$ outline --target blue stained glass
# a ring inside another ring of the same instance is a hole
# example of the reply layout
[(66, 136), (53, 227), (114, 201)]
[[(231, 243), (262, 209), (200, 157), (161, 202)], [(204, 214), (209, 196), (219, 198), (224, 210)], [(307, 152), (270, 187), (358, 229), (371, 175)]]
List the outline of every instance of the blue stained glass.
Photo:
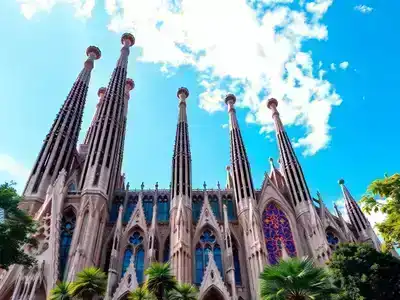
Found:
[(218, 269), (223, 279), (223, 277), (224, 277), (222, 264), (222, 260), (221, 249), (219, 245), (217, 243), (214, 247), (214, 259), (216, 263)]
[(136, 246), (137, 245), (141, 244), (143, 240), (143, 238), (140, 234), (139, 232), (134, 232), (129, 238), (129, 242), (134, 245)]
[(125, 250), (123, 261), (122, 270), (121, 276), (123, 276), (127, 269), (130, 263), (130, 261), (132, 254), (132, 250), (130, 247)]
[(212, 210), (214, 214), (217, 219), (220, 219), (220, 210), (219, 206), (218, 197), (216, 196), (212, 196), (214, 197), (211, 197), (210, 205), (211, 205)]
[(150, 198), (144, 197), (143, 204), (144, 212), (147, 223), (150, 223), (152, 218), (153, 210), (153, 199), (151, 196)]
[(198, 285), (200, 285), (202, 281), (203, 277), (204, 268), (203, 261), (203, 250), (200, 245), (198, 245), (195, 252), (195, 260), (196, 270), (195, 283)]
[(294, 257), (297, 255), (294, 241), (292, 233), (289, 222), (284, 212), (274, 202), (270, 202), (267, 206), (263, 213), (263, 228), (269, 262), (272, 264), (276, 264), (282, 256), (282, 247), (285, 247), (286, 251), (290, 257)]
[(137, 197), (128, 200), (127, 207), (126, 207), (123, 219), (123, 222), (128, 223), (132, 214), (135, 209), (137, 202)]
[(116, 221), (118, 217), (119, 208), (121, 204), (120, 202), (113, 202), (111, 209), (110, 216), (110, 222), (116, 222)]
[(72, 242), (73, 232), (75, 227), (76, 221), (76, 217), (72, 210), (68, 210), (64, 215), (62, 219), (61, 226), (60, 244), (59, 249), (59, 279), (62, 280), (63, 278), (68, 259), (69, 250)]
[(235, 215), (233, 202), (231, 198), (228, 198), (226, 204), (227, 202), (227, 207), (228, 219), (231, 220), (236, 220), (236, 216)]
[(200, 238), (200, 241), (204, 243), (213, 243), (217, 240), (216, 239), (214, 235), (210, 230), (208, 230), (204, 231), (204, 232)]
[(235, 245), (233, 248), (233, 255), (235, 271), (235, 280), (236, 284), (241, 285), (241, 274), (240, 265), (239, 254), (238, 250)]
[(333, 233), (333, 232), (328, 231), (326, 234), (326, 237), (329, 244), (334, 246), (338, 244), (339, 242), (338, 236), (337, 238)]
[(161, 195), (158, 199), (157, 219), (157, 220), (161, 222), (165, 222), (169, 220), (169, 202), (167, 197), (161, 197)]
[(202, 198), (200, 197), (197, 198), (196, 196), (193, 197), (192, 206), (192, 215), (193, 221), (197, 222), (199, 218), (201, 213), (202, 203)]
[(138, 283), (141, 284), (144, 280), (144, 250), (141, 246), (137, 251), (136, 253), (135, 260), (135, 266), (136, 270), (137, 278)]

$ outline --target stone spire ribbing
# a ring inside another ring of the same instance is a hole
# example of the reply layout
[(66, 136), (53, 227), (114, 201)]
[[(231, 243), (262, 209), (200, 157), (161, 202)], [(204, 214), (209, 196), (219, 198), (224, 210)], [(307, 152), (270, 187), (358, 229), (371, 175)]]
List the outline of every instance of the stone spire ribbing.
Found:
[(177, 96), (179, 100), (179, 110), (177, 127), (172, 164), (172, 183), (170, 217), (171, 223), (170, 233), (171, 247), (171, 260), (172, 270), (176, 278), (180, 282), (192, 283), (192, 267), (191, 226), (192, 222), (191, 187), (191, 158), (186, 108), (186, 100), (189, 96), (189, 92), (186, 88), (182, 87), (178, 89)]
[(230, 134), (230, 155), (232, 170), (233, 188), (234, 190), (239, 221), (244, 234), (244, 239), (247, 262), (247, 267), (250, 277), (249, 284), (251, 299), (259, 299), (259, 282), (258, 277), (261, 272), (266, 261), (266, 252), (264, 240), (262, 236), (260, 216), (258, 211), (249, 163), (238, 123), (234, 106), (237, 98), (232, 94), (228, 94), (225, 98), (225, 102), (228, 107)]
[(128, 57), (130, 52), (129, 48), (134, 45), (135, 40), (132, 34), (126, 33), (121, 38), (122, 45), (121, 54), (112, 75), (99, 110), (98, 117), (93, 125), (93, 134), (88, 142), (89, 148), (83, 171), (81, 182), (81, 190), (95, 189), (107, 195), (113, 191), (116, 176), (121, 173), (113, 169), (120, 168), (119, 157), (122, 150), (126, 124), (127, 100), (125, 96), (126, 92), (126, 85), (132, 89), (134, 85), (132, 80), (126, 80), (127, 72)]
[(92, 69), (94, 68), (94, 60), (101, 58), (101, 51), (96, 46), (89, 46), (86, 51), (88, 58), (85, 62), (82, 70), (75, 81), (50, 130), (45, 139), (32, 171), (26, 185), (24, 192), (24, 200), (21, 204), (21, 207), (28, 209), (30, 213), (33, 213), (39, 208), (45, 197), (48, 186), (53, 183), (62, 169), (69, 170), (75, 151), (80, 130), (85, 103)]
[(317, 216), (303, 172), (288, 136), (284, 128), (277, 109), (278, 103), (277, 99), (270, 98), (267, 103), (268, 108), (272, 111), (272, 115), (275, 125), (276, 133), (280, 155), (280, 161), (283, 173), (289, 193), (294, 205), (297, 219), (303, 230), (308, 243), (310, 253), (318, 262), (322, 263), (329, 257), (329, 247), (325, 237), (325, 233), (320, 220)]
[(179, 111), (177, 128), (174, 149), (172, 168), (173, 172), (172, 177), (172, 193), (173, 197), (181, 195), (185, 196), (186, 195), (190, 197), (191, 189), (191, 158), (189, 138), (186, 108), (186, 100), (189, 95), (189, 91), (183, 87), (178, 90), (177, 95), (179, 99)]
[(344, 199), (345, 205), (346, 210), (352, 225), (355, 229), (361, 241), (369, 242), (378, 250), (380, 250), (380, 244), (379, 240), (374, 232), (370, 223), (355, 200), (352, 196), (347, 188), (343, 179), (340, 179), (338, 183), (341, 187)]

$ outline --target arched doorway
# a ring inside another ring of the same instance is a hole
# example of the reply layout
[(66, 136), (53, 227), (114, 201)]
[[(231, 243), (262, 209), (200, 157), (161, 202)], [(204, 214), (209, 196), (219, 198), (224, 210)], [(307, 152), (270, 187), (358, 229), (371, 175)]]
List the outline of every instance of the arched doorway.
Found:
[(224, 296), (223, 295), (217, 288), (213, 287), (207, 291), (202, 299), (203, 300), (225, 300)]

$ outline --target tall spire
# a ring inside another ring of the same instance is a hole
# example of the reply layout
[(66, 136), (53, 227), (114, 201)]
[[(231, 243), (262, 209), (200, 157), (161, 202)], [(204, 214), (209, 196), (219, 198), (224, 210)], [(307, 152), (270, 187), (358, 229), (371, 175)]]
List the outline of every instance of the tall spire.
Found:
[(191, 261), (192, 257), (191, 236), (192, 217), (191, 192), (191, 158), (189, 138), (186, 108), (186, 100), (189, 96), (189, 92), (186, 88), (182, 87), (178, 89), (177, 96), (179, 100), (179, 108), (178, 121), (172, 163), (172, 179), (171, 202), (170, 214), (171, 226), (170, 241), (171, 239), (171, 260), (172, 270), (176, 278), (180, 282), (192, 282)]
[(236, 111), (234, 105), (236, 101), (236, 97), (232, 94), (228, 94), (225, 98), (225, 102), (228, 107), (230, 131), (230, 144), (232, 172), (233, 182), (234, 180), (235, 193), (239, 214), (243, 211), (248, 208), (248, 201), (243, 201), (246, 199), (251, 199), (255, 202), (255, 196), (249, 163), (247, 157), (246, 150), (242, 138), (236, 115)]
[(118, 158), (122, 150), (126, 124), (127, 104), (129, 97), (126, 97), (127, 90), (133, 89), (134, 85), (132, 80), (126, 79), (127, 75), (128, 56), (130, 52), (129, 48), (134, 45), (135, 41), (133, 35), (129, 33), (124, 33), (121, 38), (122, 47), (120, 56), (112, 75), (104, 96), (96, 121), (93, 127), (93, 134), (88, 142), (89, 146), (88, 155), (85, 162), (81, 182), (81, 191), (95, 189), (102, 192), (106, 195), (112, 194), (117, 174), (120, 175), (120, 170), (114, 170), (121, 167)]
[(98, 118), (99, 110), (101, 104), (102, 104), (106, 90), (106, 88), (104, 87), (100, 87), (97, 94), (99, 98), (98, 104), (97, 102), (96, 106), (96, 110), (91, 123), (87, 132), (84, 140), (84, 144), (88, 144), (90, 139), (91, 139), (91, 135), (93, 135), (93, 128)]
[(257, 207), (251, 173), (245, 147), (242, 138), (236, 115), (236, 111), (234, 105), (236, 101), (236, 97), (232, 94), (228, 94), (225, 98), (225, 102), (228, 108), (230, 132), (230, 156), (232, 171), (233, 186), (234, 190), (239, 221), (244, 234), (244, 244), (249, 246), (245, 247), (247, 260), (247, 268), (249, 271), (250, 294), (252, 299), (258, 299), (259, 291), (258, 277), (261, 272), (266, 261), (266, 252), (264, 240), (262, 236), (260, 214), (256, 211)]
[(376, 249), (380, 250), (380, 243), (370, 223), (354, 199), (345, 185), (345, 181), (341, 178), (338, 183), (341, 187), (345, 203), (345, 207), (351, 223), (355, 229), (358, 235), (360, 240), (363, 241), (371, 242)]
[(304, 232), (303, 233), (306, 238), (309, 248), (310, 253), (319, 263), (323, 263), (328, 258), (329, 248), (325, 236), (325, 232), (322, 226), (321, 220), (317, 218), (310, 193), (301, 167), (288, 136), (284, 128), (277, 109), (278, 103), (277, 99), (272, 98), (267, 101), (268, 108), (272, 111), (272, 115), (275, 125), (276, 133), (280, 155), (280, 162), (290, 197), (294, 204), (297, 219)]
[(179, 100), (179, 111), (177, 129), (174, 150), (173, 159), (172, 192), (173, 197), (181, 195), (188, 195), (190, 198), (191, 188), (191, 158), (189, 138), (186, 108), (186, 100), (189, 96), (189, 92), (186, 88), (182, 87), (178, 89), (177, 96)]
[[(76, 273), (85, 267), (98, 264), (100, 252), (98, 250), (102, 242), (105, 224), (109, 216), (108, 213), (109, 201), (113, 193), (117, 179), (120, 175), (121, 155), (125, 132), (128, 98), (127, 94), (134, 86), (133, 80), (127, 79), (127, 69), (129, 49), (134, 44), (135, 40), (132, 34), (124, 33), (121, 39), (122, 46), (121, 53), (100, 106), (96, 121), (93, 124), (93, 132), (88, 142), (88, 153), (86, 157), (80, 182), (81, 196), (80, 210), (77, 222), (80, 235), (74, 235), (70, 250), (72, 264), (69, 268), (68, 278), (74, 278)], [(82, 245), (86, 246), (78, 251)]]
[(48, 186), (53, 183), (62, 169), (69, 170), (76, 147), (80, 129), (92, 69), (94, 68), (94, 60), (101, 58), (101, 51), (96, 46), (89, 46), (86, 51), (87, 58), (82, 69), (74, 83), (50, 130), (45, 139), (32, 171), (26, 185), (24, 192), (24, 199), (20, 206), (26, 209), (32, 214), (39, 208), (45, 197)]

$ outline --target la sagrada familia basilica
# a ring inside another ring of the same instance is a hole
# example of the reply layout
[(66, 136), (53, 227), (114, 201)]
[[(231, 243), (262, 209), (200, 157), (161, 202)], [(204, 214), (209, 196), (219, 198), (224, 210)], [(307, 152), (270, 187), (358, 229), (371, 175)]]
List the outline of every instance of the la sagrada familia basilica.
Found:
[(336, 215), (329, 213), (319, 193), (315, 200), (310, 194), (304, 174), (280, 118), (277, 99), (270, 99), (267, 104), (274, 121), (279, 151), (279, 168), (271, 161), (270, 172), (266, 174), (260, 189), (255, 189), (246, 150), (237, 119), (235, 107), (236, 97), (229, 93), (225, 98), (229, 119), (230, 147), (230, 165), (227, 169), (226, 185), (213, 189), (192, 187), (192, 171), (188, 121), (186, 109), (189, 92), (186, 88), (178, 88), (178, 120), (172, 159), (172, 176), (170, 189), (160, 189), (157, 183), (153, 189), (144, 188), (131, 189), (121, 172), (128, 107), (131, 92), (134, 88), (134, 81), (127, 78), (128, 57), (135, 40), (132, 34), (124, 33), (121, 39), (123, 47), (107, 88), (98, 89), (99, 100), (96, 111), (83, 143), (77, 147), (78, 138), (92, 69), (102, 53), (96, 46), (90, 46), (86, 52), (88, 57), (54, 121), (35, 162), (24, 191), (21, 207), (30, 213), (40, 225), (36, 235), (39, 243), (35, 248), (25, 247), (25, 251), (37, 258), (37, 264), (29, 269), (15, 264), (6, 271), (0, 271), (0, 299), (24, 300), (45, 299), (57, 281), (73, 281), (78, 271), (89, 266), (97, 266), (108, 274), (107, 292), (104, 299), (114, 300), (127, 299), (127, 293), (145, 282), (145, 270), (153, 261), (170, 262), (173, 274), (179, 282), (193, 283), (199, 287), (199, 299), (228, 300), (248, 300), (259, 299), (259, 275), (266, 264), (275, 264), (281, 259), (298, 256), (310, 256), (321, 266), (328, 260), (338, 243), (351, 241), (366, 242), (380, 250), (379, 241), (370, 224), (349, 192), (343, 180), (339, 180), (350, 222), (346, 222), (336, 206)]

